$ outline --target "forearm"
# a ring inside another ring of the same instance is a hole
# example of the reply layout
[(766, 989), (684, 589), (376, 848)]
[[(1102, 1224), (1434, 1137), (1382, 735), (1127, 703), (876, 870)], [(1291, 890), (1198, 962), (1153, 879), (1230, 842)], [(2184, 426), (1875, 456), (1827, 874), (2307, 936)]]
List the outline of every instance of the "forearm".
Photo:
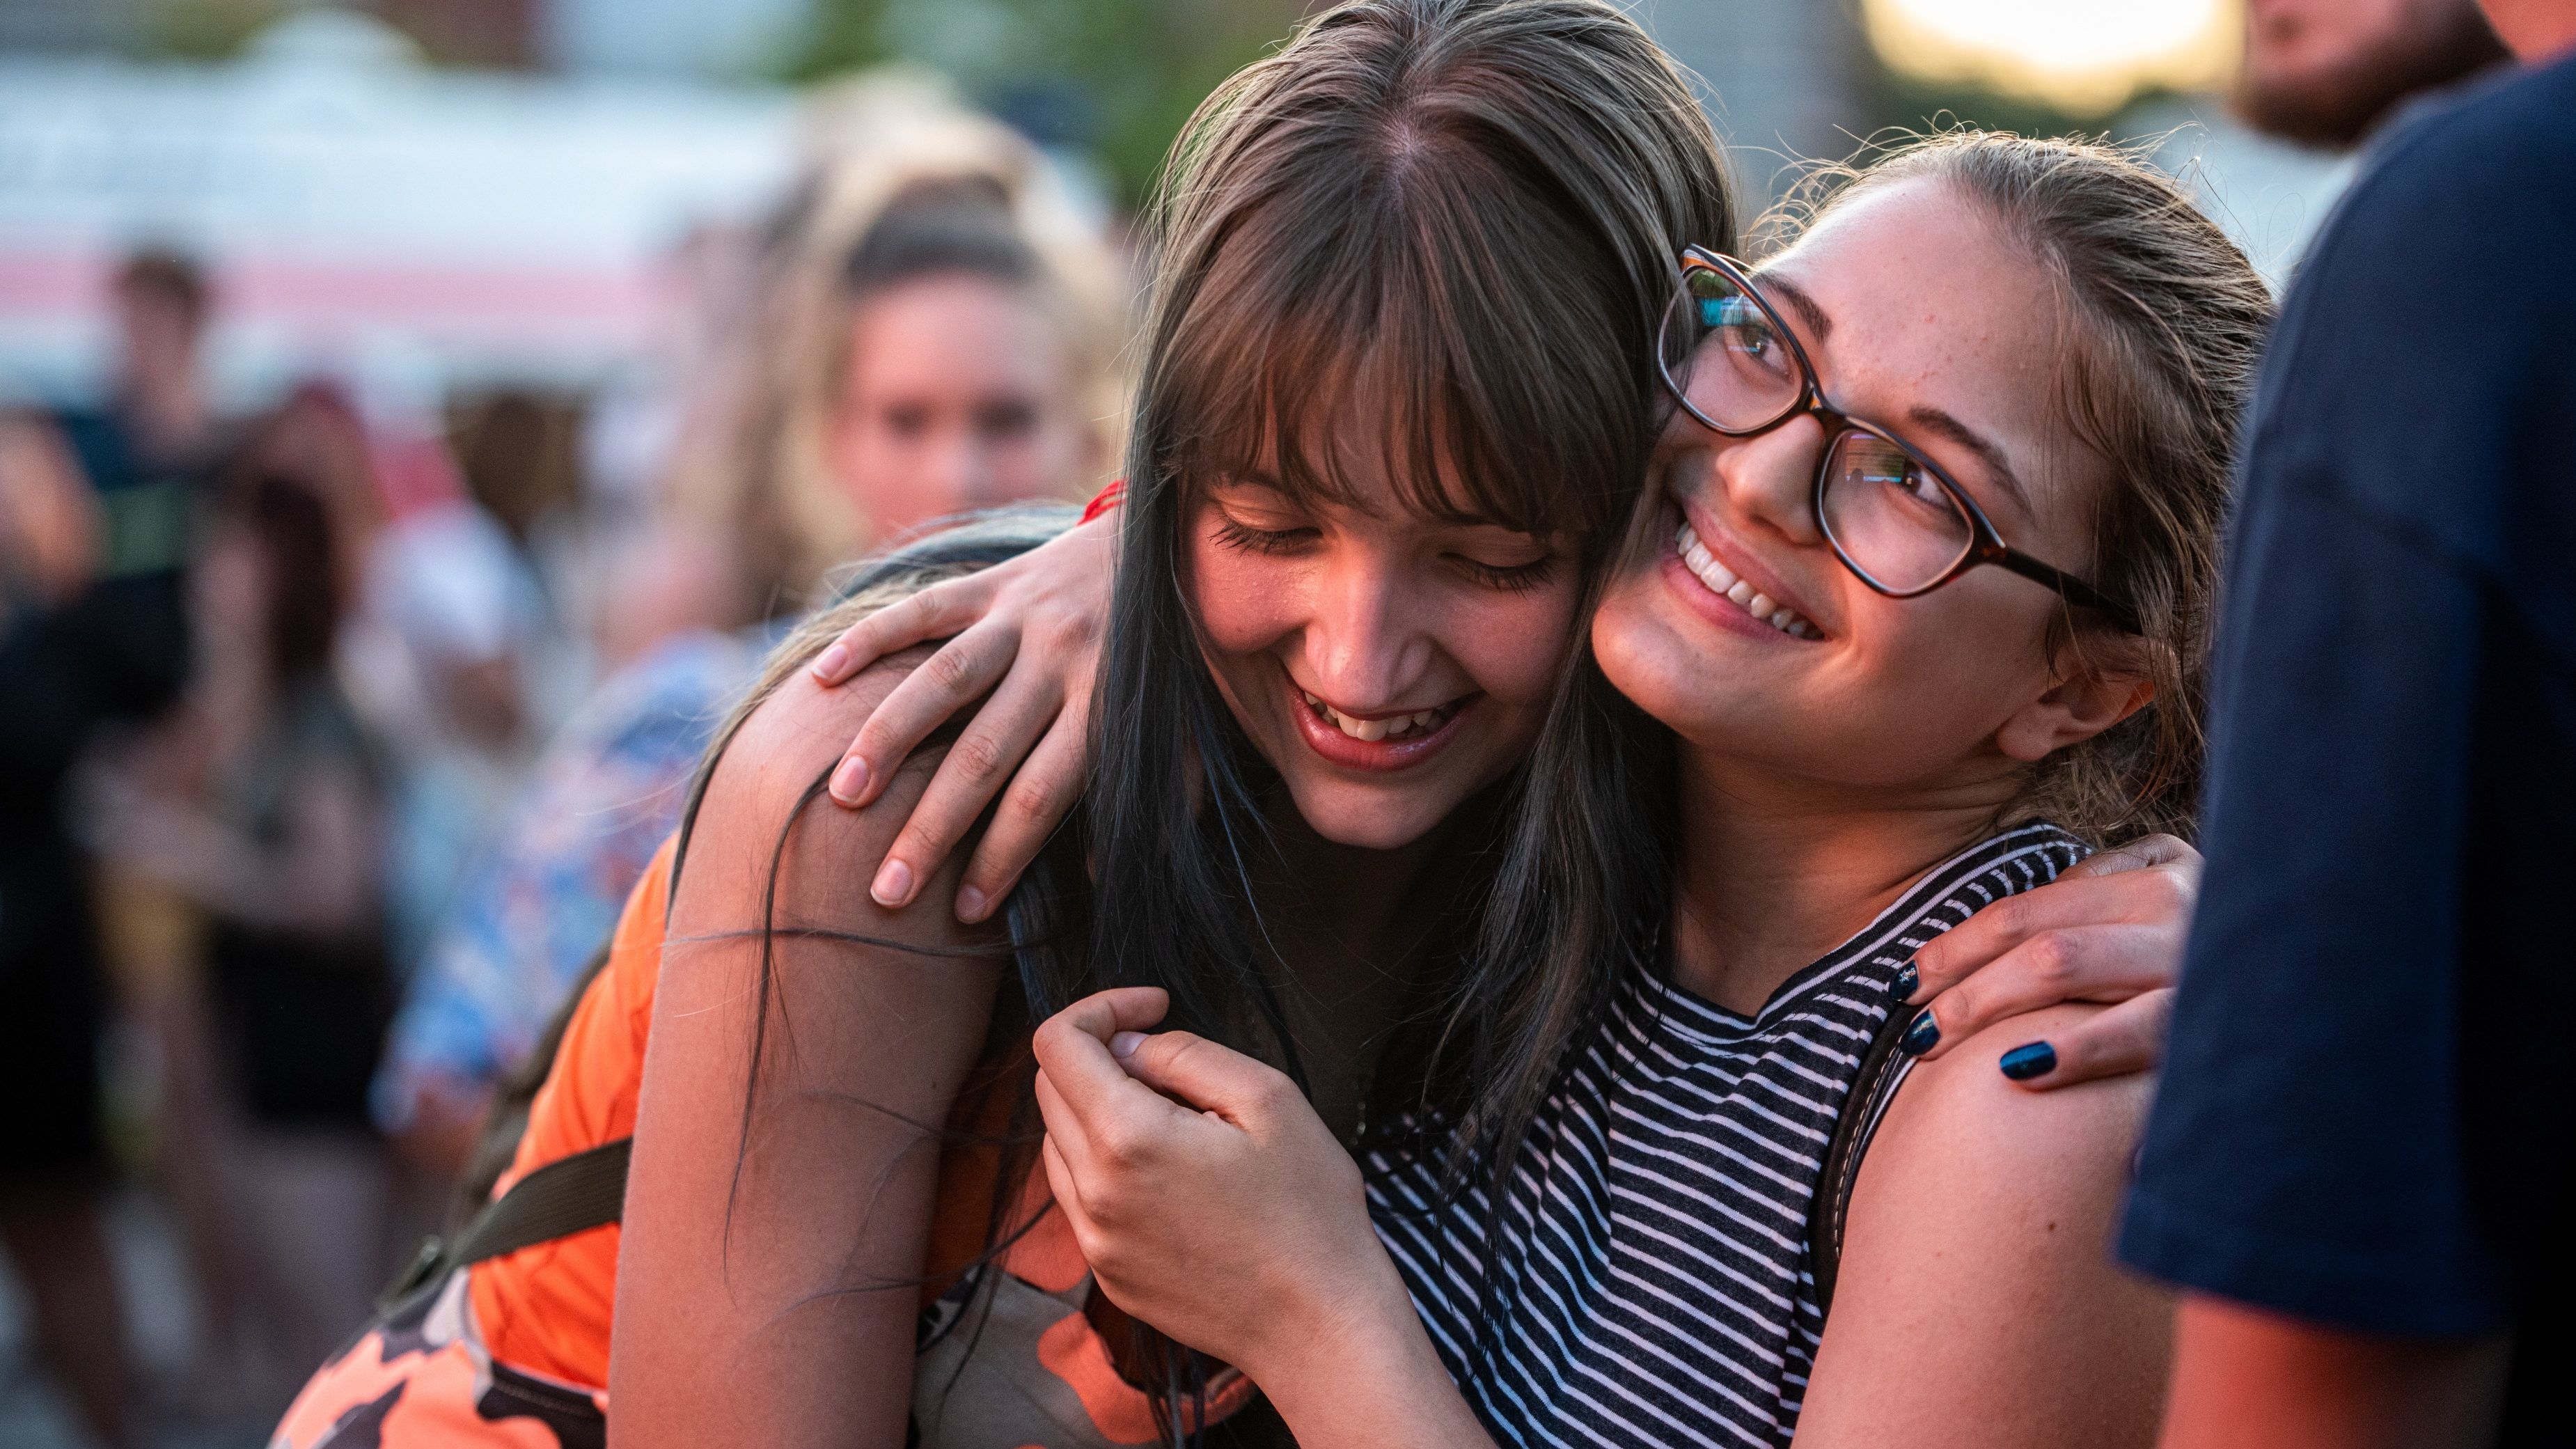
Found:
[(2300, 1322), (2206, 1296), (2191, 1295), (2180, 1308), (2172, 1387), (2159, 1449), (2226, 1449), (2258, 1443), (2270, 1449), (2433, 1449), (2485, 1443), (2491, 1438), (2508, 1354), (2505, 1341), (2413, 1342), (2356, 1334)]

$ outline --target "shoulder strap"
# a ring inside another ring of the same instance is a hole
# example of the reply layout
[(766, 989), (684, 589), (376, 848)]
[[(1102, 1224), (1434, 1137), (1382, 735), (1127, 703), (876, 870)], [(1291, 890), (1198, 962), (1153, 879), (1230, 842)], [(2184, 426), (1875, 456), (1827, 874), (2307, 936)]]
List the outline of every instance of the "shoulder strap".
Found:
[(387, 1308), (457, 1269), (621, 1220), (633, 1138), (627, 1137), (601, 1144), (540, 1167), (482, 1208), (461, 1231), (448, 1238), (428, 1237), (410, 1265), (384, 1293), (379, 1303)]
[(475, 1217), (444, 1255), (452, 1265), (467, 1265), (621, 1220), (633, 1138), (616, 1139), (547, 1164), (524, 1177)]
[(1828, 1143), (1808, 1222), (1809, 1257), (1820, 1311), (1830, 1312), (1851, 1198), (1863, 1156), (1910, 1059), (1900, 1049), (1900, 1042), (1915, 1013), (1902, 1006), (1892, 1010), (1863, 1053), (1860, 1067)]

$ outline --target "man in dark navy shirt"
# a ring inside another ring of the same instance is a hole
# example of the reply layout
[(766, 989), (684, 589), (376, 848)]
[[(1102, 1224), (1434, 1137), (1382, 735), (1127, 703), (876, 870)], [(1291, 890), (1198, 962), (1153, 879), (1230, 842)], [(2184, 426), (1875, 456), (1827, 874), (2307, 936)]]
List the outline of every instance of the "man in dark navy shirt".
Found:
[(2311, 254), (2283, 314), (2251, 421), (2219, 646), (2204, 846), (2211, 861), (2184, 973), (2169, 1063), (2118, 1246), (2128, 1263), (2184, 1289), (2166, 1448), (2570, 1443), (2576, 1405), (2538, 1397), (2566, 1380), (2576, 1103), (2566, 1069), (2576, 1052), (2576, 757), (2576, 0), (2486, 0), (2498, 34), (2529, 64), (2388, 135)]

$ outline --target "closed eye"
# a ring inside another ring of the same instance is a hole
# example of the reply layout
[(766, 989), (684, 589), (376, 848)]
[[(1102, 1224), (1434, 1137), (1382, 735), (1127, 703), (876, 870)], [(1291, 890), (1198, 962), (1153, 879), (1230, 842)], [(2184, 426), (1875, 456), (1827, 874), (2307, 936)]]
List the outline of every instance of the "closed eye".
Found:
[(1559, 560), (1552, 554), (1527, 563), (1515, 565), (1497, 565), (1462, 555), (1449, 555), (1455, 564), (1475, 582), (1482, 586), (1508, 592), (1526, 592), (1542, 587), (1552, 578)]
[(1214, 530), (1218, 542), (1223, 546), (1247, 552), (1266, 554), (1283, 554), (1292, 552), (1314, 541), (1321, 533), (1317, 528), (1263, 529), (1251, 527), (1220, 515)]

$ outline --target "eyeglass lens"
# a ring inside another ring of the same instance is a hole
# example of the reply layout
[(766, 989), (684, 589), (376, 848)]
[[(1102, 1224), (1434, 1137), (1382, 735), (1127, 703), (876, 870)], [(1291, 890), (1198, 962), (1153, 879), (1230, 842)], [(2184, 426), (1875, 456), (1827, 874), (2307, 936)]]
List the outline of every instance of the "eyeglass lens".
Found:
[[(1928, 587), (1955, 566), (1974, 546), (1973, 526), (1954, 498), (1899, 446), (1884, 437), (1857, 430), (1842, 432), (1832, 443), (1823, 474), (1821, 524), (1849, 563), (1882, 589), (1901, 594)], [(1761, 304), (1724, 272), (1695, 265), (1684, 270), (1682, 292), (1668, 316), (1663, 339), (1663, 366), (1673, 385), (1701, 419), (1725, 431), (1754, 432), (1780, 419), (1801, 397), (1806, 383), (1797, 356)]]
[(1772, 421), (1796, 401), (1802, 386), (1798, 362), (1760, 305), (1723, 274), (1700, 266), (1685, 269), (1682, 295), (1668, 315), (1663, 342), (1663, 364), (1670, 380), (1705, 421), (1727, 430), (1751, 430)]
[(1947, 574), (1974, 546), (1974, 528), (1954, 497), (1893, 441), (1858, 431), (1847, 431), (1836, 439), (1826, 461), (1820, 493), (1821, 524), (1851, 564), (1881, 588), (1900, 594), (1926, 588)]

